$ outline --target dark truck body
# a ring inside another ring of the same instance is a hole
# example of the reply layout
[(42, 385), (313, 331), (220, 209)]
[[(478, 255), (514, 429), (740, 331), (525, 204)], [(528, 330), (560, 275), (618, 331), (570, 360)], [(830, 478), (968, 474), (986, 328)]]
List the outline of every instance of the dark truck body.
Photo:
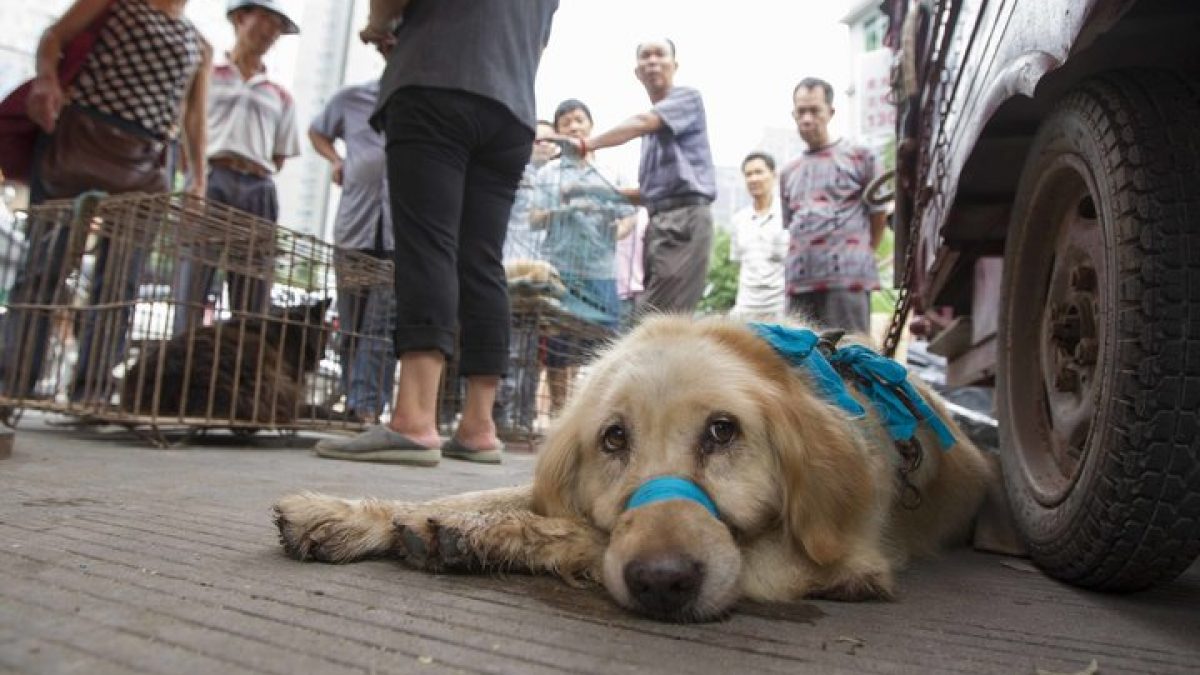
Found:
[[(918, 32), (915, 53), (902, 56), (916, 62), (917, 90), (900, 101), (897, 164), (899, 186), (896, 198), (897, 270), (903, 269), (909, 239), (915, 237), (914, 277), (909, 281), (917, 314), (932, 312), (931, 333), (959, 316), (971, 319), (954, 327), (960, 333), (943, 337), (949, 385), (989, 381), (995, 374), (995, 344), (1001, 261), (1017, 184), (1032, 138), (1051, 107), (1072, 87), (1098, 73), (1131, 66), (1200, 69), (1200, 2), (1177, 0), (953, 0), (938, 2)], [(898, 38), (909, 0), (892, 0), (888, 4)]]
[[(890, 42), (897, 53), (894, 86), (898, 106), (895, 227), (902, 296), (914, 309), (913, 332), (930, 338), (928, 350), (947, 357), (947, 385), (994, 384), (1005, 489), (1017, 527), (1035, 562), (1052, 576), (1089, 588), (1127, 592), (1174, 579), (1200, 555), (1200, 2), (1193, 0), (887, 0)], [(884, 346), (895, 347), (898, 321)]]

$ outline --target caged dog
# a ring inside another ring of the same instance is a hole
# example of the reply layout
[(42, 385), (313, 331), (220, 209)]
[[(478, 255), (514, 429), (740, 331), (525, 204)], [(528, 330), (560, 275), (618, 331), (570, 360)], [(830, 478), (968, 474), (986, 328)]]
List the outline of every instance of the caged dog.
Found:
[(266, 317), (233, 318), (184, 332), (166, 341), (154, 343), (144, 350), (127, 372), (122, 385), (121, 408), (128, 412), (147, 415), (201, 417), (278, 424), (291, 423), (304, 403), (305, 376), (316, 368), (325, 348), (324, 316), (331, 301), (327, 299), (316, 303), (291, 307), (273, 307)]
[(278, 500), (273, 510), (284, 550), (295, 559), (342, 563), (368, 557), (395, 557), (421, 569), (475, 571), (515, 569), (601, 583), (619, 605), (664, 621), (696, 621), (720, 618), (741, 598), (781, 603), (807, 597), (846, 600), (890, 599), (895, 591), (894, 573), (912, 557), (933, 554), (943, 545), (966, 541), (974, 517), (996, 475), (992, 465), (953, 422), (933, 391), (908, 378), (904, 368), (857, 345), (839, 347), (802, 328), (743, 324), (726, 319), (650, 318), (603, 353), (548, 433), (530, 486), (477, 492), (421, 503), (297, 494)]

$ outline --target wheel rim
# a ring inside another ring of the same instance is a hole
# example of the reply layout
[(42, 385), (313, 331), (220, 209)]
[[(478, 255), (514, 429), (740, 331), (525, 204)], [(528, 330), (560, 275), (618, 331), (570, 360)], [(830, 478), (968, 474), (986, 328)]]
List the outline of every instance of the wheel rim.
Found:
[(1098, 200), (1087, 170), (1079, 158), (1068, 155), (1052, 165), (1041, 175), (1028, 210), (1024, 255), (1010, 306), (1011, 384), (1008, 395), (1016, 451), (1035, 500), (1050, 508), (1065, 500), (1077, 482), (1099, 429), (1094, 425), (1102, 399), (1104, 351), (1106, 346), (1104, 290), (1110, 273), (1104, 244), (1105, 229)]

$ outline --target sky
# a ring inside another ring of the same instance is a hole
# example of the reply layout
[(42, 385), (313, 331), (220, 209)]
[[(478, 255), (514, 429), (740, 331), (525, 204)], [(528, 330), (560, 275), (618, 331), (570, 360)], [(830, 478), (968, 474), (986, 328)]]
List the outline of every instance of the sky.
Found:
[[(735, 2), (700, 2), (684, 0), (563, 0), (555, 16), (551, 37), (540, 67), (536, 89), (539, 117), (550, 119), (559, 100), (577, 97), (590, 106), (599, 132), (651, 107), (645, 91), (633, 75), (636, 44), (663, 35), (675, 41), (679, 66), (675, 84), (696, 87), (704, 97), (715, 164), (735, 167), (762, 137), (764, 127), (791, 128), (791, 92), (796, 82), (811, 74), (832, 82), (836, 92), (844, 92), (850, 81), (847, 29), (840, 21), (849, 4), (846, 0), (739, 0)], [(609, 156), (608, 161), (636, 171), (637, 141)]]
[[(790, 94), (796, 82), (811, 74), (830, 81), (836, 92), (844, 92), (850, 81), (847, 28), (839, 21), (854, 3), (850, 0), (740, 0), (736, 3), (677, 0), (561, 0), (538, 74), (536, 91), (539, 118), (550, 119), (559, 101), (577, 97), (591, 108), (598, 133), (651, 106), (644, 89), (633, 75), (636, 44), (652, 38), (666, 36), (676, 42), (679, 67), (675, 83), (698, 88), (704, 97), (715, 164), (737, 167), (746, 153), (756, 148), (765, 128), (793, 128)], [(603, 162), (635, 178), (639, 143), (634, 141), (621, 148), (602, 151)], [(351, 46), (348, 81), (358, 82), (379, 63), (378, 57), (361, 45)], [(360, 0), (357, 11), (365, 20), (366, 2)], [(839, 121), (835, 115), (833, 127), (836, 135)]]
[[(644, 90), (633, 74), (636, 44), (648, 39), (665, 36), (676, 42), (679, 67), (675, 83), (697, 88), (704, 97), (715, 164), (736, 167), (747, 152), (755, 149), (766, 128), (792, 128), (791, 92), (796, 82), (811, 74), (832, 82), (835, 92), (844, 92), (850, 83), (847, 29), (840, 21), (854, 0), (739, 0), (733, 3), (686, 0), (561, 0), (537, 79), (536, 90), (539, 117), (550, 119), (557, 103), (566, 98), (580, 98), (591, 108), (599, 132), (651, 106)], [(365, 81), (382, 68), (382, 62), (371, 49), (354, 41), (350, 48), (347, 83)], [(297, 40), (283, 38), (269, 54), (268, 63), (274, 73), (286, 81), (294, 76)], [(636, 175), (638, 141), (605, 153), (605, 164)], [(219, 49), (229, 48), (233, 35), (219, 19), (208, 32)], [(195, 16), (213, 13), (206, 4), (225, 0), (191, 0), (188, 14)], [(354, 12), (365, 23), (368, 1), (358, 0)], [(286, 0), (302, 20), (302, 0)], [(832, 130), (841, 131), (835, 114)]]

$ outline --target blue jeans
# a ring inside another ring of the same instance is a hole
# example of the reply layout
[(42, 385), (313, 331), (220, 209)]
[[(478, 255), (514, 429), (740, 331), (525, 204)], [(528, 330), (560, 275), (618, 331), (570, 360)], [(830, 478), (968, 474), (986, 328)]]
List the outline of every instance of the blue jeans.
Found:
[(360, 287), (339, 287), (337, 299), (339, 318), (339, 349), (342, 367), (342, 386), (347, 398), (346, 407), (360, 415), (378, 416), (391, 401), (396, 360), (392, 339), (395, 316), (395, 295), (393, 286), (389, 283)]
[(532, 430), (536, 416), (536, 397), (540, 374), (539, 353), (539, 336), (537, 318), (514, 315), (512, 331), (510, 337), (510, 363), (507, 373), (501, 378), (493, 411), (493, 419), (500, 430)]

